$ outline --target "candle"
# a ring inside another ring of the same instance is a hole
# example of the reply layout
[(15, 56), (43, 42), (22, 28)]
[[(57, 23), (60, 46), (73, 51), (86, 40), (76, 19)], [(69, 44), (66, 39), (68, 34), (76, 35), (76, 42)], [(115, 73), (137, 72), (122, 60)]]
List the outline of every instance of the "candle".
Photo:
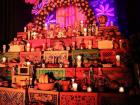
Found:
[(119, 43), (121, 49), (122, 47), (122, 40), (120, 38)]
[(73, 91), (77, 91), (78, 84), (77, 83), (73, 83), (72, 85)]
[(26, 26), (25, 28), (24, 26), (24, 32), (28, 31), (27, 30)]
[(37, 37), (36, 33), (37, 34), (36, 32), (33, 32), (33, 36), (32, 34), (33, 39), (36, 39)]
[(28, 31), (28, 40), (30, 40), (30, 35), (31, 35), (30, 31)]
[(92, 88), (90, 86), (88, 87), (87, 88), (87, 92), (92, 92)]
[(120, 86), (122, 87), (119, 87), (119, 91), (120, 93), (124, 93), (124, 87)]
[(84, 26), (83, 21), (80, 21), (80, 27), (83, 27)]
[(98, 35), (98, 27), (96, 25), (95, 30), (95, 35)]
[(6, 61), (6, 57), (3, 57), (2, 60), (3, 63), (7, 62)]
[(31, 87), (32, 83), (32, 78), (28, 79), (31, 80), (29, 82)]
[(79, 61), (81, 61), (81, 57), (82, 58), (79, 54), (77, 57), (78, 62)]
[(71, 79), (72, 83), (72, 85), (75, 81), (75, 79), (74, 78)]
[(119, 61), (120, 61), (120, 55), (116, 55), (116, 60)]
[(84, 36), (87, 36), (87, 28), (84, 28)]
[(77, 67), (81, 67), (81, 62), (82, 64), (81, 58), (82, 58), (79, 54), (77, 57)]
[(31, 64), (32, 63), (28, 61), (27, 63), (26, 61), (27, 66), (29, 67)]
[(3, 53), (7, 52), (6, 51), (6, 45), (3, 45)]
[(120, 66), (120, 55), (116, 55), (116, 65), (119, 66)]
[(31, 48), (30, 47), (30, 43), (27, 43), (27, 47)]
[(114, 22), (112, 21), (110, 21), (110, 26), (114, 26)]

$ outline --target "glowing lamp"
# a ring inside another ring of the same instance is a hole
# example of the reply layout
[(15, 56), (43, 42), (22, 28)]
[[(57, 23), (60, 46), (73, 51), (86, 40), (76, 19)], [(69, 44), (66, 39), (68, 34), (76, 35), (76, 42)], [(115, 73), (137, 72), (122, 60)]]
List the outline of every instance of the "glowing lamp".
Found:
[(30, 47), (30, 43), (27, 43), (27, 47)]

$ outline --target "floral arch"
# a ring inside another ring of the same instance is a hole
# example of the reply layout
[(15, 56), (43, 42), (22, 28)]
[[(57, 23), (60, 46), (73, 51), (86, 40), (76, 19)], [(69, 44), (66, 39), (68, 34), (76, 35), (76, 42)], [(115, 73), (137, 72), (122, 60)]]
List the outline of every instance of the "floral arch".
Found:
[(47, 15), (48, 17), (49, 13), (58, 8), (65, 7), (67, 7), (71, 5), (78, 7), (80, 11), (82, 11), (85, 16), (86, 16), (87, 22), (87, 27), (91, 27), (94, 21), (95, 22), (96, 20), (95, 15), (93, 11), (89, 6), (88, 0), (60, 0), (54, 1), (56, 0), (51, 0), (47, 5), (46, 3), (42, 9), (41, 9), (39, 13), (36, 17), (34, 21), (35, 21), (36, 30), (38, 31), (43, 30), (43, 29), (45, 26), (45, 20)]

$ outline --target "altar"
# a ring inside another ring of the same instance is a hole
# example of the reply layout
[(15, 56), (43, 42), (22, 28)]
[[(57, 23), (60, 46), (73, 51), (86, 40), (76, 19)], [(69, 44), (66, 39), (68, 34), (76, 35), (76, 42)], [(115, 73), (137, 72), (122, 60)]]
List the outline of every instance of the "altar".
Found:
[[(6, 45), (3, 45), (3, 50), (0, 56), (0, 105), (46, 105), (106, 105), (114, 105), (112, 100), (108, 103), (109, 98), (111, 100), (116, 99), (115, 101), (116, 103), (119, 99), (120, 96), (122, 98), (121, 103), (122, 101), (130, 98), (127, 95), (133, 83), (132, 75), (128, 66), (129, 58), (130, 57), (126, 56), (128, 51), (129, 51), (127, 39), (123, 36), (119, 30), (119, 27), (111, 21), (108, 15), (103, 14), (96, 16), (94, 11), (91, 7), (88, 0), (49, 0), (46, 2), (43, 0), (34, 4), (34, 1), (26, 0), (27, 3), (33, 4), (33, 9), (32, 13), (34, 17), (33, 21), (24, 26), (24, 32), (17, 32), (17, 36), (8, 44), (8, 53), (7, 50)], [(56, 14), (57, 19), (53, 20)]]

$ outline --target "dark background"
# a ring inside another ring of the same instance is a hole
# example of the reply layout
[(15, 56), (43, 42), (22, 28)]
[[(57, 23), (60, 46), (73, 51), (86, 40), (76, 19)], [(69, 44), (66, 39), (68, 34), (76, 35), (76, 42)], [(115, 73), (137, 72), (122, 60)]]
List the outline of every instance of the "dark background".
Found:
[[(32, 20), (32, 17), (31, 12), (32, 6), (28, 4), (28, 5), (24, 3), (24, 0), (1, 0), (0, 7), (0, 45), (4, 44), (8, 44), (13, 38), (16, 34), (17, 32), (22, 31), (23, 31), (23, 27), (30, 21)], [(123, 34), (127, 34), (128, 38), (131, 34), (135, 33), (140, 32), (140, 28), (139, 30), (140, 24), (140, 1), (136, 0), (116, 0), (116, 4), (117, 8), (118, 19), (120, 30)]]
[(32, 6), (30, 5), (25, 4), (24, 1), (25, 0), (0, 0), (0, 45), (9, 43), (13, 38), (15, 36), (17, 32), (22, 31), (23, 31), (23, 27), (30, 21), (32, 20), (32, 17), (31, 12)]

